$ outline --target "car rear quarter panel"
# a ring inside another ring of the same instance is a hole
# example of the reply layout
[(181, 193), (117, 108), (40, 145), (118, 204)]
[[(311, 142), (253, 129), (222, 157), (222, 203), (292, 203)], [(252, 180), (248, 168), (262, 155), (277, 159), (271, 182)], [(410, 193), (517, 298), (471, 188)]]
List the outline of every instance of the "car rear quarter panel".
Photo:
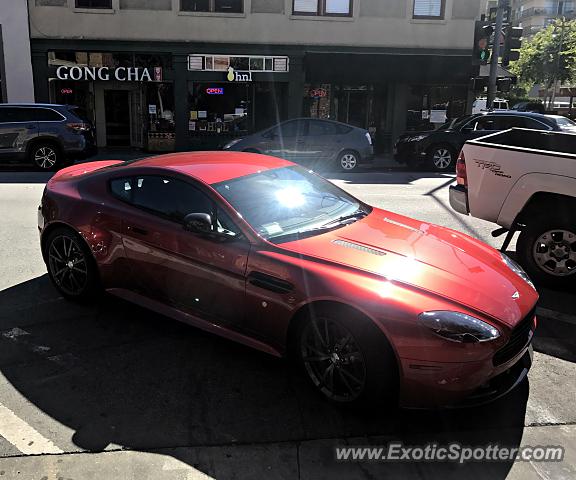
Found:
[(62, 171), (61, 175), (57, 174), (49, 181), (42, 202), (42, 210), (44, 218), (44, 227), (42, 231), (42, 241), (50, 231), (58, 225), (68, 226), (80, 234), (85, 241), (99, 267), (101, 279), (105, 287), (110, 288), (121, 285), (122, 274), (118, 270), (124, 256), (120, 234), (121, 230), (121, 219), (117, 216), (114, 208), (108, 198), (106, 180), (99, 175), (92, 177), (75, 176), (74, 167)]

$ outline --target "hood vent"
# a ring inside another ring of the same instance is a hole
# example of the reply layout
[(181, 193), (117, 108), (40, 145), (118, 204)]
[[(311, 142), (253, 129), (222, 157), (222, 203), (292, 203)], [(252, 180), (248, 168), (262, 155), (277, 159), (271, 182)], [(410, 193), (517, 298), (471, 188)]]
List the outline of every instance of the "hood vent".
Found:
[(333, 241), (334, 244), (347, 248), (353, 249), (374, 255), (378, 256), (382, 256), (386, 255), (386, 252), (372, 248), (359, 244), (343, 240), (338, 239)]

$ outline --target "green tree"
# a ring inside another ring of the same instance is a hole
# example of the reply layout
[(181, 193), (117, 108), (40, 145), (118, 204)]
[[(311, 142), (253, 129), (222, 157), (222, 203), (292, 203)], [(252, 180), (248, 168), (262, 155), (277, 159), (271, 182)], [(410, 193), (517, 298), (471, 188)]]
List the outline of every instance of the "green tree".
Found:
[(536, 85), (542, 85), (547, 91), (545, 103), (553, 86), (564, 83), (570, 83), (576, 81), (576, 20), (558, 19), (540, 31), (529, 40), (524, 40), (520, 53), (520, 59), (513, 63), (510, 69), (519, 79), (519, 84), (527, 90)]

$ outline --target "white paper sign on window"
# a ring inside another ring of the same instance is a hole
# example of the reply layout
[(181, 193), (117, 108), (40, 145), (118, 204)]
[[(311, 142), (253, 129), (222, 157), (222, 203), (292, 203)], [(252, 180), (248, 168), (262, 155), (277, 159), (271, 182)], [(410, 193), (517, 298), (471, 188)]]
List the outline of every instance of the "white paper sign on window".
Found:
[(414, 16), (422, 16), (437, 17), (441, 16), (442, 0), (414, 0)]
[(326, 0), (326, 14), (350, 14), (350, 0)]
[(294, 0), (294, 12), (311, 13), (316, 13), (318, 10), (318, 0)]

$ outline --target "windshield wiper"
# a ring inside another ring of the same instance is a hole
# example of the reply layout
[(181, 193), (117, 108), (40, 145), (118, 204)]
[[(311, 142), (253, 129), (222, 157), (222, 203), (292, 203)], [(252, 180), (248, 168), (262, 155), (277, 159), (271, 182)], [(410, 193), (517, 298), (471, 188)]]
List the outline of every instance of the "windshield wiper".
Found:
[(327, 227), (333, 225), (340, 225), (349, 220), (356, 219), (364, 218), (369, 213), (362, 209), (359, 209), (351, 214), (342, 216), (332, 220), (326, 224), (319, 228)]
[(345, 225), (348, 220), (363, 218), (369, 213), (364, 210), (360, 209), (354, 213), (336, 218), (321, 226), (303, 230), (276, 235), (268, 238), (268, 240), (274, 243), (285, 239), (294, 237), (297, 239), (305, 238), (311, 236), (321, 233), (337, 229)]

